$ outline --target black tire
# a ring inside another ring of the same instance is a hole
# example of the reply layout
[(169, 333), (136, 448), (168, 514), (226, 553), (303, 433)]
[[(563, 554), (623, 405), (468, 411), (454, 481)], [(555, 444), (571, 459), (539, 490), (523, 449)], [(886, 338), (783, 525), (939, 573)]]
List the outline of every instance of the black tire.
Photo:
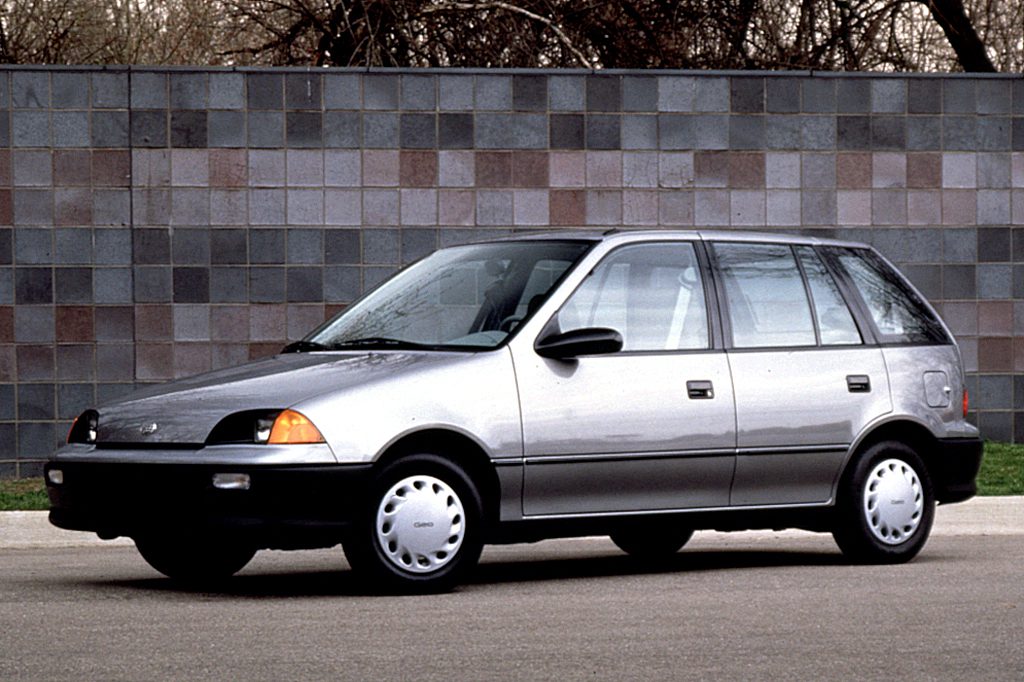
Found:
[(610, 534), (610, 538), (617, 547), (632, 557), (646, 561), (662, 560), (676, 554), (691, 538), (694, 532), (691, 528), (657, 525), (646, 525), (644, 526), (632, 526), (618, 530)]
[(169, 578), (183, 583), (196, 584), (211, 583), (227, 579), (243, 568), (255, 556), (256, 550), (252, 545), (232, 541), (220, 536), (198, 533), (176, 532), (160, 532), (148, 534), (134, 538), (137, 549), (149, 565)]
[(885, 441), (874, 445), (858, 455), (850, 464), (839, 486), (833, 535), (843, 554), (857, 563), (892, 564), (910, 561), (920, 552), (928, 538), (934, 518), (935, 498), (928, 471), (918, 454), (904, 443)]
[(344, 552), (354, 571), (383, 592), (428, 593), (451, 590), (476, 565), (482, 549), (483, 527), (482, 501), (476, 486), (470, 477), (454, 463), (437, 455), (425, 453), (406, 456), (384, 467), (375, 478), (363, 502), (352, 533), (343, 543)]

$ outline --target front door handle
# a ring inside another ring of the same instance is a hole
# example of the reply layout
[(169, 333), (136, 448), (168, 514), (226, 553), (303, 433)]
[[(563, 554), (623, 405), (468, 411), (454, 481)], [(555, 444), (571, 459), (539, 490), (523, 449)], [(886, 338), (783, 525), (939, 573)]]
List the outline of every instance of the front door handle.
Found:
[(866, 393), (871, 391), (869, 375), (848, 375), (846, 378), (849, 392), (854, 393)]
[(714, 399), (713, 385), (711, 381), (700, 380), (686, 382), (688, 397), (691, 399)]

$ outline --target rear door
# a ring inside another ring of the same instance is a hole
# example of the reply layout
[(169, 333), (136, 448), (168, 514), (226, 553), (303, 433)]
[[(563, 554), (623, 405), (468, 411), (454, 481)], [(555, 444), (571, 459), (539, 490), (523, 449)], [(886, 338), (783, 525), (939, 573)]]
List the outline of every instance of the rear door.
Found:
[(891, 410), (888, 378), (880, 347), (864, 342), (870, 333), (858, 326), (826, 264), (811, 246), (738, 242), (714, 242), (710, 248), (720, 281), (724, 326), (735, 393), (737, 428), (737, 463), (730, 499), (732, 505), (761, 505), (827, 502), (851, 442), (866, 424)]

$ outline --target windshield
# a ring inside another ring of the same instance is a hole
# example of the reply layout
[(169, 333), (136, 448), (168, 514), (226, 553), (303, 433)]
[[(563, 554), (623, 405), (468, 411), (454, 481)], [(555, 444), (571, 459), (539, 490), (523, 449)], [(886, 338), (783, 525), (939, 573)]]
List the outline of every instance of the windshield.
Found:
[(545, 300), (557, 282), (590, 246), (583, 242), (535, 241), (480, 244), (443, 249), (406, 268), (306, 337), (285, 349), (294, 352), (368, 347), (441, 349), (450, 348), (491, 348), (498, 345)]

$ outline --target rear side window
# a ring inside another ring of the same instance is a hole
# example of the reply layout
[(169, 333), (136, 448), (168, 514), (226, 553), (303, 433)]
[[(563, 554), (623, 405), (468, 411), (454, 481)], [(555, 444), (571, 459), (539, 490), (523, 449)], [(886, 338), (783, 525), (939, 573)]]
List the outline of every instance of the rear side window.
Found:
[(851, 313), (842, 297), (834, 280), (812, 247), (797, 247), (796, 250), (807, 279), (819, 328), (821, 346), (862, 344), (862, 338)]
[(860, 249), (827, 249), (848, 275), (871, 317), (879, 335), (879, 340), (884, 343), (947, 343), (951, 342), (937, 318), (932, 314), (923, 301), (884, 261), (869, 251)]

